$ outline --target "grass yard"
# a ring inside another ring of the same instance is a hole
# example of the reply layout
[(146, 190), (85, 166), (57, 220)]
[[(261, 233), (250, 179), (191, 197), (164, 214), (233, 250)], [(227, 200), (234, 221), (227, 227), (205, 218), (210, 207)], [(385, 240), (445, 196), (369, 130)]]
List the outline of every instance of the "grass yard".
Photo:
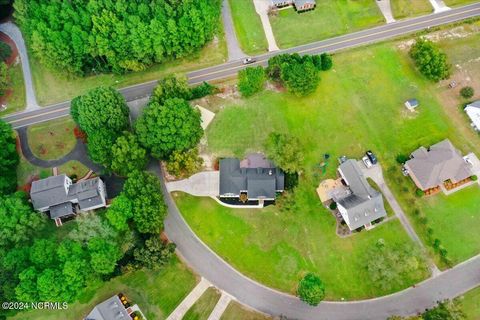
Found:
[(297, 14), (292, 8), (288, 9), (280, 10), (278, 16), (270, 18), (272, 27), (277, 43), (281, 48), (285, 48), (320, 40), (348, 33), (375, 26), (384, 23), (384, 19), (375, 2), (370, 0), (317, 0), (317, 6), (315, 10), (300, 14)]
[[(389, 290), (383, 290), (373, 285), (365, 266), (368, 258), (365, 254), (366, 250), (374, 246), (379, 239), (384, 239), (388, 247), (395, 247), (410, 241), (397, 219), (383, 224), (368, 232), (364, 232), (342, 239), (335, 234), (335, 220), (329, 212), (323, 208), (312, 186), (301, 185), (296, 197), (295, 209), (287, 212), (283, 212), (272, 206), (262, 210), (250, 209), (233, 209), (220, 206), (213, 199), (196, 197), (183, 194), (174, 194), (180, 210), (190, 226), (200, 238), (227, 261), (243, 273), (266, 285), (294, 294), (299, 281), (305, 273), (310, 271), (318, 273), (326, 285), (327, 299), (354, 299), (374, 297), (402, 289), (424, 279), (427, 275), (425, 270), (417, 274), (405, 276), (403, 285), (393, 287)], [(358, 276), (352, 278), (352, 272)]]
[(260, 17), (256, 12), (253, 0), (243, 1), (233, 0), (229, 0), (230, 7), (236, 35), (241, 47), (244, 52), (252, 55), (262, 53), (267, 51), (268, 45)]
[(92, 288), (85, 295), (81, 297), (81, 300), (69, 305), (67, 311), (47, 310), (49, 311), (42, 310), (20, 313), (10, 319), (15, 320), (70, 320), (83, 319), (91, 310), (95, 305), (120, 292), (126, 294), (129, 299), (139, 306), (145, 316), (149, 319), (165, 319), (194, 287), (196, 283), (196, 277), (177, 259), (173, 259), (172, 262), (160, 271), (139, 270), (116, 278), (98, 287)]
[(393, 15), (395, 19), (399, 19), (411, 17), (428, 14), (433, 12), (433, 8), (428, 0), (390, 0)]
[(19, 164), (17, 167), (17, 186), (21, 187), (35, 180), (48, 177), (53, 174), (51, 168), (41, 168), (31, 164), (21, 155)]
[(18, 112), (25, 109), (26, 103), (26, 95), (24, 83), (21, 63), (17, 63), (10, 66), (8, 70), (9, 75), (10, 87), (12, 90), (11, 94), (8, 96), (7, 105), (7, 109), (0, 112), (0, 116), (4, 116), (11, 113)]
[(58, 166), (58, 170), (59, 174), (63, 174), (63, 173), (70, 177), (74, 175), (79, 179), (83, 177), (89, 172), (89, 168), (88, 168), (84, 165), (78, 161), (74, 160), (67, 162), (59, 167)]
[(223, 314), (220, 319), (223, 320), (268, 320), (272, 319), (272, 318), (257, 312), (247, 309), (237, 302), (231, 301)]
[(75, 122), (69, 117), (67, 118), (61, 118), (33, 125), (28, 127), (28, 143), (34, 155), (40, 159), (49, 160), (59, 159), (69, 153), (74, 148), (77, 141), (74, 135)]
[(188, 311), (182, 319), (183, 320), (207, 320), (214, 308), (220, 297), (219, 292), (214, 288), (210, 286), (204, 293), (195, 303)]
[(446, 5), (449, 6), (457, 6), (466, 5), (472, 3), (478, 2), (478, 0), (443, 0)]
[(476, 320), (480, 319), (480, 287), (478, 287), (463, 295), (462, 300), (462, 309), (465, 313), (467, 317), (468, 320)]
[(84, 94), (91, 89), (100, 86), (112, 86), (116, 88), (120, 88), (157, 79), (172, 73), (185, 73), (189, 71), (204, 68), (209, 66), (224, 63), (227, 59), (227, 49), (223, 31), (221, 29), (218, 36), (199, 52), (185, 58), (167, 61), (162, 64), (156, 64), (144, 71), (124, 74), (101, 74), (96, 76), (82, 77), (78, 77), (70, 76), (53, 71), (40, 63), (30, 51), (29, 57), (34, 85), (38, 103), (43, 106), (65, 101), (80, 95)]

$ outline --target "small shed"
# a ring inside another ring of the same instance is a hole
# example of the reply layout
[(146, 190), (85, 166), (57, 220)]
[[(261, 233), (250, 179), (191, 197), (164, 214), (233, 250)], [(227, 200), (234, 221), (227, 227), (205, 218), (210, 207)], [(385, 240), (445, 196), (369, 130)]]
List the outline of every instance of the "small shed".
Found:
[(413, 111), (418, 107), (419, 103), (417, 99), (410, 99), (405, 102), (405, 104), (406, 108), (410, 110), (411, 111)]

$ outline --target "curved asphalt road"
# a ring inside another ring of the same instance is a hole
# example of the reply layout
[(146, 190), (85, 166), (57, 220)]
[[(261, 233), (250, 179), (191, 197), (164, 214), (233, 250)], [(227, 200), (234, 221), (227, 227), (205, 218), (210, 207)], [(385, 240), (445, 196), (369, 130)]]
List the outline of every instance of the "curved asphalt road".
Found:
[[(333, 52), (408, 34), (431, 27), (479, 16), (480, 12), (480, 2), (442, 12), (400, 21), (361, 31), (321, 41), (257, 56), (257, 62), (251, 65), (259, 65), (266, 66), (269, 58), (276, 54), (297, 52), (301, 54), (317, 54), (323, 52)], [(69, 111), (70, 101), (61, 103), (43, 108), (39, 110), (22, 112), (3, 117), (7, 122), (11, 123), (14, 128), (18, 128), (68, 115)], [(211, 81), (235, 76), (239, 70), (245, 68), (241, 61), (236, 60), (212, 67), (191, 72), (187, 74), (189, 83), (193, 85), (207, 81)], [(119, 90), (125, 97), (127, 102), (150, 95), (157, 82), (157, 80), (144, 83), (120, 89)]]
[(308, 306), (295, 297), (269, 288), (241, 274), (216, 254), (194, 234), (181, 215), (171, 196), (167, 191), (158, 165), (151, 165), (149, 170), (156, 173), (162, 180), (163, 193), (167, 204), (169, 213), (165, 222), (165, 231), (169, 239), (176, 243), (178, 251), (185, 261), (198, 273), (208, 280), (218, 288), (225, 291), (242, 303), (265, 313), (273, 315), (284, 315), (291, 319), (328, 320), (352, 320), (379, 319), (383, 320), (392, 315), (413, 315), (432, 307), (439, 301), (456, 297), (480, 284), (480, 255), (458, 265), (453, 268), (423, 282), (412, 288), (387, 296), (368, 300), (344, 302), (323, 302), (317, 307)]

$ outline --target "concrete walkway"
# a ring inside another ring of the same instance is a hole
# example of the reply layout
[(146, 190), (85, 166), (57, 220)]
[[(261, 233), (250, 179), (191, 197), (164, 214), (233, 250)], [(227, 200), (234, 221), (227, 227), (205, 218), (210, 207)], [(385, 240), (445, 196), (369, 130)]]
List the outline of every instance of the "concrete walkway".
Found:
[(228, 306), (230, 302), (233, 299), (229, 295), (222, 291), (221, 297), (220, 298), (207, 320), (219, 320)]
[(444, 4), (443, 0), (429, 0), (431, 4), (434, 9), (434, 13), (442, 12), (445, 11), (450, 10), (450, 8)]
[(203, 294), (208, 288), (212, 286), (211, 283), (202, 277), (201, 281), (197, 285), (184, 299), (176, 308), (167, 318), (166, 320), (181, 320), (187, 312), (194, 304)]
[(231, 14), (230, 6), (229, 5), (228, 0), (223, 0), (222, 7), (222, 18), (227, 45), (228, 55), (228, 61), (239, 60), (247, 56), (241, 49), (239, 45), (238, 39), (236, 35)]
[(6, 22), (1, 24), (0, 25), (0, 31), (4, 33), (10, 37), (14, 42), (18, 50), (21, 61), (24, 81), (25, 85), (26, 93), (26, 111), (31, 111), (35, 110), (40, 109), (35, 96), (30, 66), (28, 58), (27, 51), (20, 29), (12, 22)]
[(394, 18), (392, 13), (390, 0), (377, 0), (379, 1), (375, 1), (380, 10), (384, 17), (386, 21), (386, 23), (391, 23), (396, 21)]
[[(275, 38), (273, 33), (268, 15), (269, 6), (272, 4), (269, 0), (253, 0), (257, 14), (259, 14), (265, 34), (267, 39), (268, 45), (268, 51), (276, 51), (280, 48), (277, 46)], [(248, 0), (241, 0), (246, 1)]]
[[(426, 251), (426, 249), (423, 243), (415, 232), (407, 217), (388, 186), (386, 184), (383, 174), (381, 166), (377, 164), (372, 167), (368, 169), (361, 162), (359, 164), (363, 171), (365, 177), (370, 178), (377, 184), (386, 200), (387, 200), (395, 214), (400, 221), (403, 227), (412, 240), (416, 242), (422, 249)], [(438, 276), (441, 272), (432, 260), (433, 259), (428, 259), (429, 267), (433, 277)]]
[(195, 174), (186, 179), (171, 182), (167, 182), (166, 185), (168, 192), (181, 191), (195, 196), (199, 196), (214, 197), (219, 195), (219, 171), (206, 171)]

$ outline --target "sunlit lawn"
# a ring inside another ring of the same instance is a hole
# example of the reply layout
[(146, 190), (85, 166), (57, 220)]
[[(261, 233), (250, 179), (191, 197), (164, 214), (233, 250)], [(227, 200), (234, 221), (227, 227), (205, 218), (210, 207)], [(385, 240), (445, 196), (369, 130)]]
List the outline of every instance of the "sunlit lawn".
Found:
[(462, 309), (465, 313), (467, 317), (468, 320), (476, 320), (480, 319), (480, 287), (478, 287), (463, 295), (462, 302)]
[(317, 6), (315, 10), (299, 14), (295, 12), (293, 8), (280, 10), (278, 16), (274, 16), (270, 18), (272, 27), (277, 43), (281, 48), (285, 48), (320, 40), (343, 34), (352, 32), (371, 27), (384, 23), (384, 19), (375, 1), (367, 0), (316, 0)]
[(231, 301), (227, 308), (220, 319), (223, 320), (268, 320), (272, 318), (262, 314), (245, 308), (237, 302)]
[(88, 168), (77, 160), (71, 160), (73, 161), (69, 161), (58, 167), (58, 170), (59, 174), (63, 174), (63, 173), (70, 177), (75, 176), (79, 179), (83, 178), (89, 171), (89, 168)]
[(182, 319), (183, 320), (207, 320), (209, 317), (220, 297), (219, 292), (215, 288), (211, 287), (206, 290), (202, 295), (188, 311)]
[(427, 14), (433, 12), (433, 8), (429, 1), (430, 0), (390, 0), (393, 15), (395, 19), (399, 19), (421, 15)]

